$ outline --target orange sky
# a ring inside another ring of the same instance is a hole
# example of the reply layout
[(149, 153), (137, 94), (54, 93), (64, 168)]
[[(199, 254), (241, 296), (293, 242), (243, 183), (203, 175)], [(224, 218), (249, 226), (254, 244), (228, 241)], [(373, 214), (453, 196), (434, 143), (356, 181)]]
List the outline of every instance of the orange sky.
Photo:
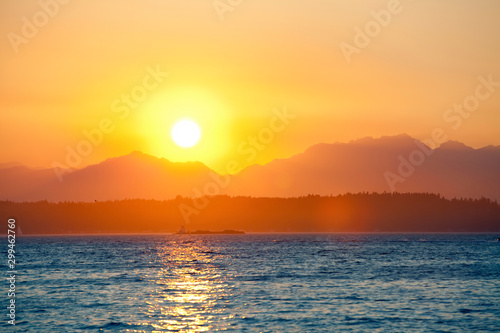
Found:
[[(393, 1), (245, 0), (221, 13), (223, 1), (113, 0), (103, 1), (23, 1), (0, 2), (0, 150), (0, 163), (14, 161), (37, 167), (50, 167), (54, 161), (66, 164), (67, 148), (76, 149), (86, 138), (82, 131), (90, 132), (101, 125), (106, 130), (74, 166), (80, 167), (137, 150), (174, 161), (199, 160), (218, 171), (234, 157), (246, 164), (263, 163), (295, 154), (316, 143), (346, 141), (363, 137), (405, 133), (420, 139), (427, 139), (435, 127), (443, 128), (450, 138), (478, 147), (490, 144), (500, 145), (500, 87), (489, 95), (456, 129), (442, 118), (447, 109), (474, 94), (482, 76), (500, 83), (500, 46), (498, 42), (500, 3), (496, 0), (467, 1), (401, 0), (397, 7)], [(176, 120), (189, 117), (199, 123), (203, 133), (200, 143), (192, 149), (178, 148), (170, 138), (170, 131)], [(348, 63), (341, 47), (345, 42), (356, 48), (355, 28), (377, 27), (368, 46), (359, 47)], [(382, 26), (375, 21), (372, 11), (391, 14)], [(142, 99), (126, 106), (121, 98), (133, 92)], [(259, 135), (267, 141), (253, 148), (248, 138)], [(285, 111), (295, 116), (280, 123), (273, 117)], [(270, 137), (266, 128), (280, 129)], [(156, 79), (150, 75), (155, 70), (169, 75), (157, 74)]]

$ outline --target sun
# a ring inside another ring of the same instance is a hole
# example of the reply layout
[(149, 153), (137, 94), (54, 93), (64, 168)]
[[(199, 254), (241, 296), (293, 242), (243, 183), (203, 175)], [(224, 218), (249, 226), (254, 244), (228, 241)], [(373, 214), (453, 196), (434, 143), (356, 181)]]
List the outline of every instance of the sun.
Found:
[(201, 132), (200, 128), (194, 121), (188, 120), (181, 120), (176, 123), (173, 127), (171, 133), (172, 138), (175, 143), (179, 146), (184, 148), (188, 148), (192, 147), (197, 144), (201, 137)]

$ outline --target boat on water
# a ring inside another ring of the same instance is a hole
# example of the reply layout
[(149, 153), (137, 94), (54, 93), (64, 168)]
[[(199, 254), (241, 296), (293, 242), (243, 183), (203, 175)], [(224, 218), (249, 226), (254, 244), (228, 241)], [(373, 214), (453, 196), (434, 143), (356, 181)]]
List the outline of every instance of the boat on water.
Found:
[(246, 234), (244, 231), (232, 230), (215, 231), (203, 230), (199, 230), (191, 232), (187, 231), (185, 227), (186, 226), (181, 226), (181, 228), (177, 234), (183, 234), (200, 235), (204, 234), (219, 235), (231, 235), (242, 234)]

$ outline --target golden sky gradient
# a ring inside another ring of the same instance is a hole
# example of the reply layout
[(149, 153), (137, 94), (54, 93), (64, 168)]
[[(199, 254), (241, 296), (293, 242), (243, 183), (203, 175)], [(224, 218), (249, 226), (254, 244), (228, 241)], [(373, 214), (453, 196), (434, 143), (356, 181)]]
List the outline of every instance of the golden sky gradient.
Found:
[[(108, 131), (76, 167), (80, 167), (137, 150), (174, 161), (198, 160), (219, 171), (231, 158), (241, 160), (243, 164), (266, 163), (273, 159), (291, 156), (318, 142), (348, 141), (362, 137), (405, 133), (420, 139), (427, 139), (436, 127), (443, 128), (449, 138), (476, 147), (500, 143), (500, 86), (456, 129), (443, 119), (445, 111), (474, 93), (481, 76), (500, 83), (500, 2), (496, 0), (464, 1), (400, 0), (396, 14), (370, 38), (370, 43), (347, 61), (340, 46), (344, 42), (355, 46), (355, 27), (363, 30), (375, 20), (373, 14), (397, 5), (393, 1), (287, 0), (243, 0), (223, 13), (214, 8), (230, 1), (118, 0), (96, 1), (0, 1), (0, 163), (15, 161), (38, 167), (50, 167), (54, 161), (65, 163), (67, 146), (75, 148), (85, 137), (82, 131), (90, 132), (101, 125)], [(180, 148), (173, 143), (169, 133), (175, 122), (184, 118), (196, 120), (203, 133), (199, 145), (189, 149)], [(259, 135), (284, 109), (293, 116), (253, 158), (241, 152), (251, 146), (247, 138)], [(126, 107), (121, 98), (135, 91), (142, 100)], [(26, 23), (39, 25), (34, 32), (25, 27)], [(169, 75), (163, 76), (151, 77), (155, 70)]]

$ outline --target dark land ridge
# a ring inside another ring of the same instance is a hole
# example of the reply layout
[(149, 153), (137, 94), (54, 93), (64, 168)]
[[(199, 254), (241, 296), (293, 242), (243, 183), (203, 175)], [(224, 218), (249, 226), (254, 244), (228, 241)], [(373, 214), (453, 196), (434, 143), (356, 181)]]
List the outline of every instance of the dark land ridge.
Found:
[(135, 199), (129, 200), (94, 202), (71, 202), (53, 203), (45, 201), (33, 202), (22, 202), (0, 201), (0, 215), (4, 221), (14, 218), (24, 234), (134, 233), (177, 233), (183, 224), (187, 230), (241, 230), (247, 232), (500, 232), (500, 204), (489, 199), (446, 199), (439, 195), (424, 193), (349, 193), (344, 195), (330, 196), (313, 195), (291, 198), (262, 198), (221, 196), (190, 198), (180, 196), (175, 199), (163, 201)]

